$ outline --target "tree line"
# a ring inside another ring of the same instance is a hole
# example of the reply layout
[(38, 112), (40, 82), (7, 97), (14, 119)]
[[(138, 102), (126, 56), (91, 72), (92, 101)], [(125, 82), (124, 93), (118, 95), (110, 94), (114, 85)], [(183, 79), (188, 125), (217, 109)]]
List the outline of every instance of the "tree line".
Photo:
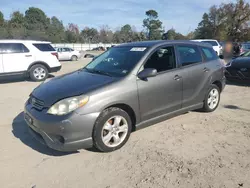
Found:
[(164, 31), (163, 24), (159, 19), (158, 12), (154, 10), (149, 10), (145, 12), (145, 18), (142, 22), (144, 30), (138, 32), (137, 29), (131, 25), (127, 24), (114, 31), (107, 25), (102, 25), (99, 29), (86, 27), (81, 30), (79, 28), (75, 23), (69, 23), (66, 27), (60, 19), (54, 16), (50, 18), (40, 8), (31, 7), (26, 10), (24, 14), (19, 11), (16, 11), (12, 13), (9, 20), (5, 19), (3, 14), (0, 10), (0, 39), (22, 39), (45, 40), (55, 43), (106, 43), (121, 43), (134, 41), (155, 40), (166, 39), (170, 40), (191, 39), (216, 39), (222, 41), (230, 40), (237, 41), (246, 41), (250, 40), (250, 5), (244, 0), (238, 0), (234, 3), (223, 3), (218, 6), (214, 6), (210, 7), (209, 11), (203, 14), (201, 21), (196, 29), (186, 35), (177, 32), (174, 28)]

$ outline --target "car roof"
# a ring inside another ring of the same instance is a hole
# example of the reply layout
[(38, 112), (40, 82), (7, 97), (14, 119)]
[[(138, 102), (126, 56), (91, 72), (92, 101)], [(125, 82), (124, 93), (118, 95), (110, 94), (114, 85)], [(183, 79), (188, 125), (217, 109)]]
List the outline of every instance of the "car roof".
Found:
[(5, 43), (39, 43), (50, 44), (52, 43), (47, 41), (43, 41), (29, 40), (20, 40), (10, 39), (8, 40), (0, 40), (0, 42)]
[(216, 41), (219, 42), (217, 40), (213, 39), (195, 39), (191, 41)]
[(202, 46), (211, 47), (211, 45), (210, 44), (202, 43), (196, 41), (186, 40), (155, 40), (153, 41), (144, 41), (136, 42), (126, 43), (115, 46), (114, 47), (114, 48), (123, 47), (153, 47), (162, 45), (181, 44), (197, 45)]

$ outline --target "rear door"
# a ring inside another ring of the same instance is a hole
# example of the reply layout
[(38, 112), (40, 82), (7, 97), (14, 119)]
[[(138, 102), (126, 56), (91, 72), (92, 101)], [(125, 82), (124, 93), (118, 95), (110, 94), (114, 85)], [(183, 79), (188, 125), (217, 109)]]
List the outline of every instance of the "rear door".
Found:
[(158, 73), (155, 77), (147, 78), (146, 80), (142, 80), (138, 78), (137, 83), (138, 89), (141, 119), (143, 121), (165, 114), (175, 111), (181, 108), (182, 98), (182, 81), (180, 73), (180, 69), (177, 67), (174, 46), (166, 46), (158, 48), (152, 55), (150, 55), (148, 59), (142, 68), (152, 68), (156, 69)]
[(207, 70), (203, 61), (200, 49), (195, 45), (190, 45), (185, 44), (176, 46), (179, 60), (179, 65), (180, 63), (182, 71), (181, 73), (183, 81), (183, 101), (182, 106), (183, 108), (192, 106), (193, 105), (200, 103), (204, 100), (204, 96), (203, 94), (206, 89), (207, 81), (206, 75), (208, 74), (209, 70), (208, 68)]
[(5, 73), (13, 72), (17, 72), (26, 71), (29, 66), (33, 61), (33, 57), (31, 53), (27, 47), (24, 44), (20, 43), (3, 43), (2, 46), (2, 60), (3, 68)]
[(4, 72), (3, 67), (3, 60), (2, 49), (2, 45), (0, 42), (0, 74)]

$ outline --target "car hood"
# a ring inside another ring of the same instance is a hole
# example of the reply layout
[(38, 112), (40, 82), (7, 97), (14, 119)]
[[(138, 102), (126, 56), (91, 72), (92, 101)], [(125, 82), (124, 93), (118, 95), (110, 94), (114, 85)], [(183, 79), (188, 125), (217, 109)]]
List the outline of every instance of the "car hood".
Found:
[(33, 91), (31, 95), (36, 98), (40, 100), (44, 101), (46, 107), (48, 107), (60, 100), (69, 97), (76, 96), (90, 92), (100, 87), (104, 86), (117, 80), (119, 79), (115, 77), (111, 77), (103, 75), (95, 74), (84, 71), (76, 71), (71, 73), (60, 76), (52, 79), (47, 82), (45, 82), (40, 85), (35, 89)]
[(250, 57), (240, 57), (233, 59), (233, 61), (231, 62), (236, 63), (250, 63)]

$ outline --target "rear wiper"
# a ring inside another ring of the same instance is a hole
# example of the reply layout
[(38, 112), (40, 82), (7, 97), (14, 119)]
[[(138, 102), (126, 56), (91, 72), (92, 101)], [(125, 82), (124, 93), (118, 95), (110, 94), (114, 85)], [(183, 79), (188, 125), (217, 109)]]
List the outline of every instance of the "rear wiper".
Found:
[(104, 75), (108, 76), (113, 77), (111, 74), (104, 71), (93, 69), (84, 68), (86, 69), (86, 70), (92, 73), (95, 73)]

